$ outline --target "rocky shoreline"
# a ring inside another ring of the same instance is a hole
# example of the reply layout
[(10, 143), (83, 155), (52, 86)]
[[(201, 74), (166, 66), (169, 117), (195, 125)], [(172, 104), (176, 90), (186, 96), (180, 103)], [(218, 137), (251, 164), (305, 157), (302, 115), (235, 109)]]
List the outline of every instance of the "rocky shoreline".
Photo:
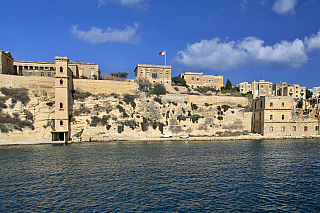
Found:
[[(297, 139), (320, 139), (320, 135), (318, 136), (302, 136), (294, 137), (290, 136), (282, 137), (269, 137), (258, 135), (245, 135), (244, 136), (240, 136), (218, 137), (191, 137), (186, 139), (182, 139), (178, 137), (166, 138), (150, 138), (146, 139), (124, 140), (115, 140), (97, 141), (93, 140), (92, 142), (146, 142), (157, 142), (164, 141), (162, 142), (175, 141), (223, 141), (228, 142), (226, 141), (247, 140), (276, 140)], [(58, 141), (41, 141), (35, 142), (37, 141), (31, 142), (30, 141), (24, 142), (2, 142), (4, 141), (0, 142), (0, 146), (26, 145), (42, 145), (46, 144), (57, 145), (62, 145), (65, 143)], [(69, 141), (68, 144), (75, 143), (90, 142), (88, 141)]]

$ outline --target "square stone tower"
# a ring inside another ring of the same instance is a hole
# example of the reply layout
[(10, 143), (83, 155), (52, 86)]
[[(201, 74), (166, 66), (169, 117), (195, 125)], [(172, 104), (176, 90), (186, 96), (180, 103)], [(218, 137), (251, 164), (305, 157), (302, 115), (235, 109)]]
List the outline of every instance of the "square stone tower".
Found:
[(70, 135), (70, 119), (71, 117), (73, 100), (71, 91), (73, 90), (72, 71), (68, 67), (68, 63), (69, 61), (67, 57), (60, 57), (56, 56), (55, 59), (56, 68), (55, 79), (55, 114), (54, 127), (52, 133), (52, 141), (61, 141), (68, 142)]

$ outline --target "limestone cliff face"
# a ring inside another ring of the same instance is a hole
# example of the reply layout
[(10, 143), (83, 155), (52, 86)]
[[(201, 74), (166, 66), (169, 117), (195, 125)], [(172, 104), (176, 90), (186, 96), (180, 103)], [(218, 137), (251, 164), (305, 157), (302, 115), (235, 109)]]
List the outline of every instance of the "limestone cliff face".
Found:
[[(133, 140), (154, 138), (158, 139), (164, 132), (172, 132), (174, 138), (184, 134), (189, 134), (193, 136), (230, 135), (246, 134), (251, 131), (251, 111), (240, 106), (247, 106), (247, 99), (243, 97), (238, 98), (223, 96), (208, 96), (179, 94), (184, 88), (174, 88), (169, 94), (159, 97), (153, 96), (147, 97), (145, 93), (136, 93), (137, 85), (131, 82), (126, 86), (121, 87), (122, 82), (114, 82), (110, 85), (108, 81), (95, 81), (94, 84), (100, 84), (102, 89), (90, 96), (75, 96), (71, 121), (71, 135), (73, 141), (88, 141), (90, 136), (94, 140), (102, 141), (113, 140)], [(0, 81), (2, 89), (0, 95), (0, 144), (17, 143), (21, 144), (44, 141), (51, 141), (52, 121), (54, 117), (54, 79), (40, 77), (36, 78), (2, 75)], [(81, 88), (82, 93), (86, 93), (86, 86), (80, 85), (88, 85), (93, 81), (78, 80), (75, 88)], [(109, 92), (101, 93), (106, 87)], [(115, 92), (110, 94), (110, 90)], [(114, 84), (118, 85), (115, 89)]]
[(1, 132), (0, 143), (4, 144), (7, 143), (20, 143), (27, 142), (27, 143), (39, 141), (51, 141), (51, 122), (54, 117), (54, 90), (49, 88), (45, 89), (27, 89), (21, 88), (26, 92), (21, 94), (21, 90), (10, 88), (3, 92), (4, 88), (0, 88), (2, 92), (0, 100), (1, 105), (0, 130)]
[(193, 136), (210, 136), (213, 134), (234, 134), (238, 135), (245, 134), (251, 131), (251, 112), (237, 104), (231, 106), (227, 105), (200, 104), (179, 100), (178, 102), (167, 100), (166, 96), (156, 97), (157, 96), (147, 97), (142, 93), (138, 95), (107, 95), (109, 96), (99, 95), (93, 96), (80, 100), (75, 100), (73, 109), (72, 130), (72, 139), (76, 141), (81, 139), (87, 141), (91, 136), (93, 140), (103, 141), (106, 140), (132, 140), (152, 138), (158, 139), (165, 132), (172, 132), (174, 137), (178, 137), (184, 134), (189, 134)]

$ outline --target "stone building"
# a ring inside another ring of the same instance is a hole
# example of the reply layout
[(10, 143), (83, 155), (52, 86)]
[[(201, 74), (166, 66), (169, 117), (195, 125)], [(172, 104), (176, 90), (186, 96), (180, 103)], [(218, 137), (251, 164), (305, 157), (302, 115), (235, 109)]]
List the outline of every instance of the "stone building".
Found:
[(191, 72), (186, 72), (181, 74), (178, 76), (186, 80), (187, 85), (191, 86), (193, 88), (202, 87), (207, 86), (205, 87), (210, 87), (218, 90), (219, 89), (223, 86), (223, 76), (205, 75), (203, 75), (202, 71), (201, 73)]
[(73, 100), (72, 96), (73, 86), (73, 77), (72, 79), (73, 74), (71, 70), (68, 65), (69, 61), (67, 57), (61, 57), (55, 56), (55, 66), (57, 71), (54, 77), (55, 79), (55, 116), (52, 134), (52, 141), (62, 141), (66, 142), (69, 140), (71, 127), (70, 124), (70, 120), (72, 113)]
[(160, 83), (165, 84), (163, 83), (170, 84), (171, 84), (171, 66), (165, 65), (156, 65), (142, 64), (138, 64), (135, 69), (134, 71), (135, 73), (135, 81), (139, 82), (140, 81), (144, 81), (146, 80), (150, 82), (151, 83)]
[[(46, 62), (24, 61), (20, 61), (16, 60), (13, 62), (15, 74), (16, 73), (22, 76), (38, 76), (53, 77), (56, 71), (56, 63), (52, 62)], [(74, 76), (78, 78), (84, 77), (87, 78), (91, 78), (95, 79), (99, 77), (100, 73), (98, 65), (94, 63), (90, 63), (78, 62), (69, 61), (68, 64), (69, 67), (73, 73)]]
[(272, 82), (265, 81), (263, 80), (258, 81), (260, 82), (253, 81), (252, 84), (252, 89), (253, 99), (264, 96), (271, 96), (273, 95), (272, 90)]
[(266, 136), (307, 136), (319, 135), (319, 126), (318, 113), (312, 114), (299, 113), (304, 111), (301, 109), (296, 108), (297, 104), (294, 104), (294, 99), (290, 96), (264, 96), (253, 100), (252, 105), (253, 112), (252, 117), (252, 131)]
[(13, 62), (14, 60), (10, 52), (5, 52), (1, 50), (0, 51), (0, 74), (7, 74), (11, 75), (16, 74), (14, 71)]
[(247, 82), (243, 82), (238, 84), (235, 86), (239, 87), (240, 91), (240, 93), (245, 94), (249, 92), (252, 92), (252, 84), (250, 84)]
[(290, 85), (285, 82), (280, 82), (279, 84), (273, 85), (273, 93), (277, 96), (291, 96), (291, 97), (296, 99), (300, 98), (302, 99), (306, 99), (306, 87), (303, 87), (297, 84), (292, 84)]

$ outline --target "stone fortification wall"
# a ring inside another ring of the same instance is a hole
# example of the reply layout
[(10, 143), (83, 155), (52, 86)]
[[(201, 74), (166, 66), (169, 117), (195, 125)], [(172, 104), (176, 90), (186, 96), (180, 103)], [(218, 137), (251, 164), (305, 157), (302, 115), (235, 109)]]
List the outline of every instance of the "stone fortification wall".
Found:
[(186, 94), (166, 94), (165, 97), (166, 100), (168, 101), (183, 102), (188, 101), (188, 95)]
[(137, 92), (138, 90), (138, 84), (135, 82), (120, 81), (104, 80), (98, 80), (78, 79), (73, 79), (75, 91), (76, 90), (80, 92), (89, 92), (93, 94), (100, 94), (98, 93), (104, 94), (102, 93), (109, 94), (113, 93), (120, 94), (133, 94)]
[(200, 104), (204, 104), (206, 103), (214, 105), (230, 105), (230, 106), (239, 104), (243, 106), (247, 106), (249, 104), (249, 100), (248, 97), (243, 97), (225, 96), (207, 96), (193, 95), (189, 95), (188, 97), (188, 101), (193, 103)]
[(8, 75), (0, 74), (0, 87), (15, 88), (25, 87), (26, 88), (46, 88), (50, 89), (51, 87), (53, 90), (54, 86), (54, 78), (49, 77), (45, 77), (31, 76), (30, 77), (24, 76)]

